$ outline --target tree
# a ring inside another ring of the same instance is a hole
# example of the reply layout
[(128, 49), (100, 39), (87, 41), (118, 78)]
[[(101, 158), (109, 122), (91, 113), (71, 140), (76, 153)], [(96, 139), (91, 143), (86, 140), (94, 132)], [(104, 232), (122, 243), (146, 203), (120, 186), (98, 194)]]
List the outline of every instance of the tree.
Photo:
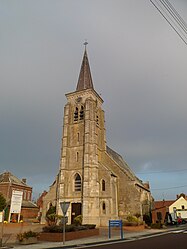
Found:
[(6, 206), (6, 200), (3, 195), (4, 194), (0, 193), (0, 211), (3, 211)]
[(48, 225), (51, 226), (56, 224), (57, 222), (56, 207), (56, 206), (51, 205), (47, 212), (46, 213), (46, 220)]

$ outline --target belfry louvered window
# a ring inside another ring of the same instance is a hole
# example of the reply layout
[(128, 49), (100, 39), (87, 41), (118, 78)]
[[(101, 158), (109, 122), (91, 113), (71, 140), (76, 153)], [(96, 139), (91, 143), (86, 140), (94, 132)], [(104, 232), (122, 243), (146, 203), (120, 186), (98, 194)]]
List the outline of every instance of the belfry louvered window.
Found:
[(96, 124), (99, 125), (99, 116), (97, 114), (96, 119)]
[(81, 178), (79, 174), (77, 173), (75, 176), (74, 185), (74, 189), (77, 193), (77, 191), (81, 191)]
[(84, 108), (85, 107), (81, 106), (80, 113), (80, 120), (83, 120), (84, 118)]
[(74, 117), (74, 121), (78, 121), (78, 107), (75, 108)]

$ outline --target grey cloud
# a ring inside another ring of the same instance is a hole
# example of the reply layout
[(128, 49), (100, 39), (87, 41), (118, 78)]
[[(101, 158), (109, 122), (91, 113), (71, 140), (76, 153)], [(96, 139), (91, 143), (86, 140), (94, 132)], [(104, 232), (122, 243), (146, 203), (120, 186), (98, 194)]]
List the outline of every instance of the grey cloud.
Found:
[[(122, 154), (134, 171), (139, 172), (181, 169), (186, 167), (187, 130), (186, 101), (186, 63), (186, 46), (147, 0), (138, 1), (134, 0), (95, 0), (91, 1), (81, 0), (46, 1), (2, 0), (0, 4), (0, 27), (1, 31), (0, 54), (0, 118), (0, 169), (13, 171), (18, 177), (28, 176), (29, 182), (36, 194), (51, 184), (58, 170), (60, 157), (63, 109), (66, 102), (65, 93), (75, 90), (83, 52), (83, 45), (84, 39), (89, 39), (88, 52), (95, 89), (104, 99), (104, 108), (106, 117), (107, 139), (109, 145), (117, 151)], [(152, 188), (169, 186), (184, 185), (185, 181), (181, 174), (170, 172), (167, 177), (163, 174), (157, 175), (138, 175), (145, 180), (149, 180)], [(186, 1), (170, 0), (186, 21), (187, 5)], [(187, 191), (183, 188), (164, 192), (165, 198), (174, 197), (177, 191)], [(162, 191), (153, 192), (156, 198), (162, 198)], [(50, 181), (41, 183), (42, 175)]]

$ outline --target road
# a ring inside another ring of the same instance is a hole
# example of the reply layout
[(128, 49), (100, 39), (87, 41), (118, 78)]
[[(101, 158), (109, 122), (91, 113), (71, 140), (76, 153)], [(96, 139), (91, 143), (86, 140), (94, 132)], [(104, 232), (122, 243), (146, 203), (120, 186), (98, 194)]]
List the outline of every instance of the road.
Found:
[(109, 244), (96, 247), (88, 247), (86, 248), (93, 249), (138, 249), (168, 249), (166, 248), (173, 249), (182, 249), (187, 248), (187, 231), (178, 231), (180, 232), (175, 232), (158, 236), (141, 239), (136, 240), (127, 242), (122, 242), (113, 244)]
[[(169, 249), (183, 249), (187, 248), (187, 231), (183, 230), (180, 230), (172, 232), (165, 234), (150, 237), (146, 237), (133, 240), (129, 241), (127, 240), (120, 242), (111, 242), (106, 244), (98, 245), (91, 246), (85, 245), (76, 246), (76, 248), (100, 249)], [(58, 249), (62, 249), (64, 247), (58, 247)], [(70, 247), (68, 248), (74, 248), (72, 247), (74, 246)]]

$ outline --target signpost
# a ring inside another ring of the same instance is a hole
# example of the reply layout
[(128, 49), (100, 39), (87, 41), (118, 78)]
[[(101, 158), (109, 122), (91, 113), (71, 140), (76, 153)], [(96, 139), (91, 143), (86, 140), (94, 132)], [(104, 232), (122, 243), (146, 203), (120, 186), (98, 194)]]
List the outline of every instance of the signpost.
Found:
[(111, 227), (120, 227), (121, 240), (122, 238), (123, 240), (123, 233), (122, 220), (109, 220), (109, 240), (111, 237)]
[(0, 248), (3, 247), (3, 231), (4, 217), (4, 209), (1, 213), (0, 211), (0, 218), (1, 228), (0, 241)]
[(66, 214), (68, 209), (70, 205), (70, 202), (67, 202), (63, 201), (65, 202), (60, 202), (60, 206), (63, 213), (63, 245), (65, 245), (65, 232), (66, 218)]
[(18, 215), (18, 223), (20, 219), (20, 216), (22, 201), (23, 193), (22, 191), (14, 190), (12, 192), (11, 204), (10, 207), (9, 220), (8, 220), (10, 223), (11, 214), (13, 213), (17, 213)]
[(3, 212), (0, 212), (0, 223), (4, 222), (3, 221)]

